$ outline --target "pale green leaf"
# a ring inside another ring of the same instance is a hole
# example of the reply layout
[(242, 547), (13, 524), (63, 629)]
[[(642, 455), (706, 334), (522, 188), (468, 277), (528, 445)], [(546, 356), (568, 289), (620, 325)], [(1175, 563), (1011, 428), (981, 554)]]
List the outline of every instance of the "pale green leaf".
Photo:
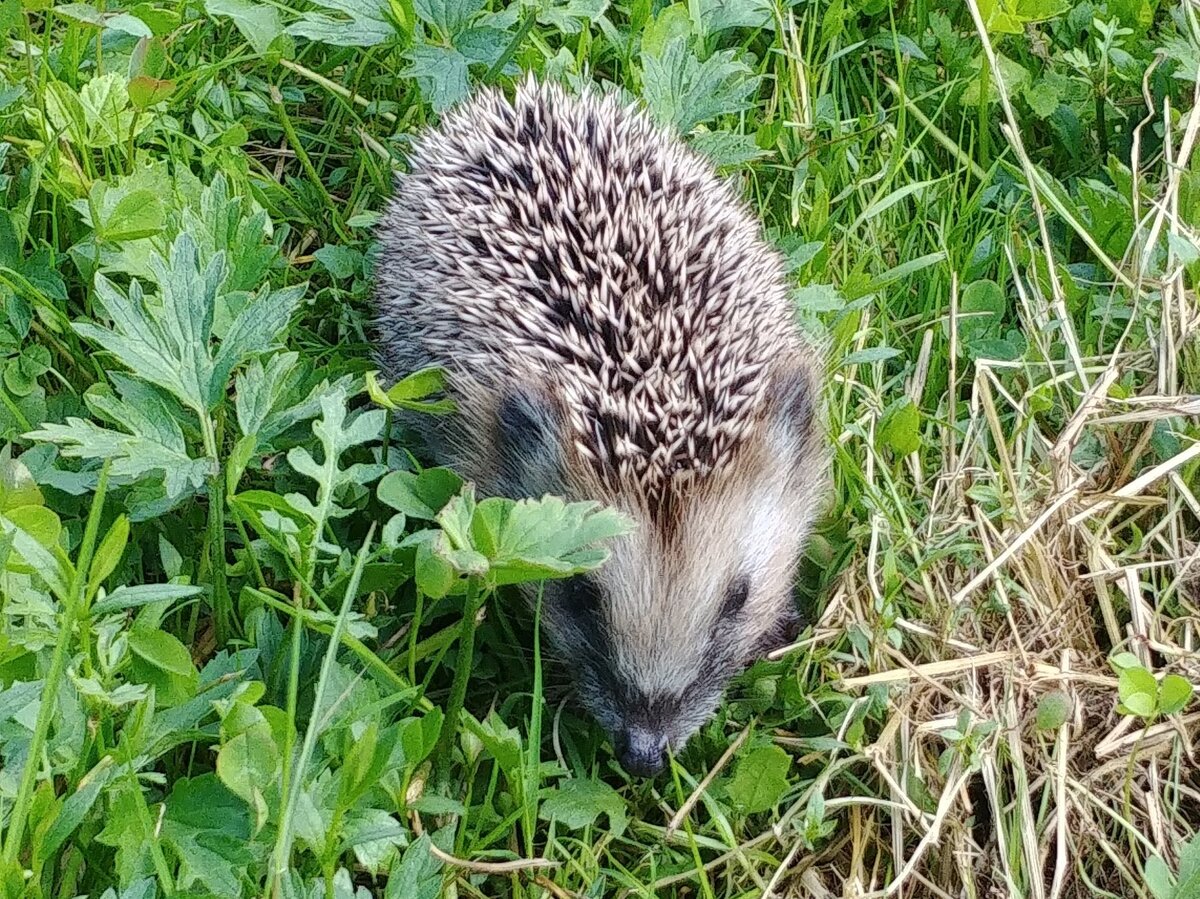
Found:
[(265, 54), (274, 40), (283, 33), (283, 26), (277, 9), (270, 5), (253, 3), (248, 0), (205, 0), (205, 9), (211, 15), (231, 18), (242, 35), (249, 43), (256, 54)]
[(289, 34), (337, 46), (358, 47), (371, 47), (396, 37), (396, 30), (386, 16), (387, 3), (382, 0), (315, 0), (316, 4), (329, 12), (305, 12), (300, 20), (286, 28)]
[(544, 792), (544, 799), (538, 810), (539, 818), (548, 821), (554, 821), (571, 830), (577, 830), (593, 825), (601, 814), (607, 816), (612, 837), (619, 838), (626, 828), (626, 803), (619, 793), (610, 786), (600, 781), (579, 779), (562, 780), (556, 787)]
[(728, 795), (743, 813), (750, 814), (769, 810), (780, 802), (788, 788), (787, 774), (792, 760), (783, 749), (774, 744), (754, 749), (738, 761), (728, 787)]

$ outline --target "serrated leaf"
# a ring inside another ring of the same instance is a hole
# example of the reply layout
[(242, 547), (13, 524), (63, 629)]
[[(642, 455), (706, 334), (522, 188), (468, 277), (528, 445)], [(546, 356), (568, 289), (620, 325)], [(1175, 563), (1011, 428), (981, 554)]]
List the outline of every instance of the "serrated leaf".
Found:
[(252, 356), (260, 354), (273, 347), (305, 293), (305, 285), (277, 290), (265, 287), (254, 295), (229, 328), (221, 343), (210, 373), (207, 397), (210, 407), (215, 406), (225, 394), (230, 376), (234, 368)]
[(752, 95), (760, 80), (745, 63), (736, 58), (736, 51), (718, 51), (702, 61), (693, 53), (684, 38), (672, 38), (659, 56), (642, 53), (644, 99), (655, 117), (685, 134), (692, 132), (697, 126), (722, 116), (741, 112), (750, 105)]
[(400, 863), (390, 875), (384, 893), (385, 899), (437, 899), (441, 895), (443, 863), (430, 852), (431, 842), (430, 834), (423, 834), (406, 849)]
[(385, 12), (387, 4), (378, 0), (314, 0), (315, 4), (329, 11), (328, 13), (310, 12), (304, 13), (300, 20), (287, 28), (287, 33), (336, 46), (357, 47), (371, 47), (391, 39), (396, 36), (396, 30), (388, 20)]
[(409, 64), (402, 74), (416, 80), (423, 96), (437, 112), (443, 112), (466, 98), (469, 92), (468, 75), (468, 60), (458, 48), (420, 44), (409, 49), (405, 56)]
[(45, 424), (42, 429), (25, 434), (26, 438), (58, 444), (65, 458), (112, 459), (112, 474), (116, 482), (132, 483), (151, 474), (161, 473), (167, 496), (176, 500), (202, 487), (211, 470), (211, 464), (208, 460), (191, 458), (184, 449), (163, 444), (147, 437), (132, 435), (100, 427), (87, 420), (69, 417), (65, 425)]
[(413, 8), (419, 19), (437, 29), (445, 37), (452, 38), (464, 29), (483, 8), (485, 4), (482, 0), (414, 0)]
[(114, 71), (91, 78), (81, 89), (78, 96), (79, 104), (87, 130), (87, 142), (89, 147), (102, 148), (114, 146), (127, 140), (134, 124), (134, 112), (129, 107), (129, 98), (125, 80)]
[(692, 34), (692, 21), (688, 6), (684, 3), (674, 3), (663, 8), (643, 30), (641, 37), (641, 49), (643, 53), (655, 57), (661, 57), (670, 42), (676, 39), (687, 40)]
[[(557, 497), (547, 496), (540, 500), (525, 499), (518, 502), (490, 497), (477, 505), (471, 517), (470, 536), (458, 536), (459, 545), (470, 545), (490, 561), (489, 578), (496, 586), (566, 577), (590, 571), (604, 562), (609, 554), (603, 543), (632, 531), (632, 521), (617, 511), (588, 502), (568, 503)], [(450, 518), (444, 509), (438, 520), (445, 530), (450, 524)]]
[(626, 826), (626, 802), (615, 789), (600, 781), (571, 779), (560, 782), (555, 788), (546, 791), (538, 812), (540, 819), (548, 821), (555, 821), (569, 829), (576, 830), (593, 825), (601, 814), (607, 815), (611, 833), (616, 839), (622, 835)]
[(336, 279), (347, 279), (361, 273), (363, 262), (363, 254), (355, 248), (339, 245), (325, 245), (314, 252), (312, 256)]
[(1062, 101), (1064, 92), (1069, 83), (1065, 77), (1050, 72), (1025, 87), (1021, 93), (1035, 115), (1042, 119), (1049, 118), (1058, 108)]
[(220, 783), (214, 774), (206, 774), (191, 779), (183, 778), (175, 783), (167, 800), (162, 826), (162, 838), (171, 845), (179, 860), (178, 887), (182, 890), (201, 883), (211, 895), (226, 897), (242, 896), (242, 874), (254, 857), (250, 840), (252, 833), (245, 807), (241, 800)]
[(236, 27), (258, 55), (266, 54), (272, 43), (284, 30), (278, 11), (273, 6), (253, 3), (246, 0), (205, 0), (205, 8), (209, 15), (225, 17), (232, 19)]
[(729, 797), (743, 813), (750, 814), (766, 811), (778, 804), (788, 788), (787, 775), (791, 760), (787, 753), (778, 746), (770, 745), (756, 748), (739, 760), (728, 788)]

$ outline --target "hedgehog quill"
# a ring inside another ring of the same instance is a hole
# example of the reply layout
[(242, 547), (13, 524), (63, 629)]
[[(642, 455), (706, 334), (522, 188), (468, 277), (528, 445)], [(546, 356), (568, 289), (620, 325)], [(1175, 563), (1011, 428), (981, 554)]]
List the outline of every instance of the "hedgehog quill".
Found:
[(456, 467), (486, 494), (599, 500), (628, 514), (638, 527), (613, 543), (610, 561), (590, 575), (545, 585), (542, 619), (551, 640), (575, 671), (580, 701), (608, 733), (622, 766), (633, 775), (653, 775), (714, 712), (732, 675), (795, 633), (794, 572), (825, 483), (826, 456), (818, 414), (821, 361), (794, 321), (784, 267), (735, 191), (707, 163), (640, 110), (593, 91), (579, 96), (529, 78), (510, 101), (498, 90), (482, 90), (418, 139), (382, 222), (376, 280), (380, 364), (391, 378), (433, 365), (444, 367), (459, 413), (417, 425), (441, 460)]

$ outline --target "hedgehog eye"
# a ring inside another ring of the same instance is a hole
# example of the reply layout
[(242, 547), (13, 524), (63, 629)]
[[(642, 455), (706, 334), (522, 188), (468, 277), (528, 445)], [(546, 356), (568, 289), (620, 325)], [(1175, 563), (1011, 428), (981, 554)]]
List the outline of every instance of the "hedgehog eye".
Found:
[(561, 616), (560, 620), (586, 646), (592, 650), (599, 652), (606, 646), (606, 638), (601, 610), (602, 597), (599, 585), (594, 579), (586, 576), (576, 576), (563, 583), (556, 608)]
[(750, 590), (750, 579), (744, 576), (739, 576), (729, 586), (721, 611), (720, 619), (726, 619), (735, 615), (743, 609), (748, 599)]
[(570, 579), (565, 585), (564, 604), (573, 615), (580, 616), (587, 616), (593, 614), (599, 607), (601, 599), (599, 586), (593, 578), (585, 575), (581, 575)]

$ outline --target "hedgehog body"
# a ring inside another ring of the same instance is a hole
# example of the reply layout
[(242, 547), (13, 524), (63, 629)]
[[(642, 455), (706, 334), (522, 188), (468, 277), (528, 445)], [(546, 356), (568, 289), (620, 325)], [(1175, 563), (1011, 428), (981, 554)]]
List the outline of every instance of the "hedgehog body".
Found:
[(796, 622), (791, 590), (795, 563), (820, 499), (825, 462), (817, 414), (820, 359), (794, 325), (784, 268), (729, 183), (644, 113), (592, 92), (577, 96), (527, 79), (510, 102), (498, 91), (482, 91), (418, 140), (382, 223), (376, 273), (380, 365), (395, 378), (433, 364), (444, 368), (460, 411), (423, 429), (435, 452), (491, 494), (600, 500), (631, 515), (638, 528), (615, 542), (611, 559), (592, 575), (546, 586), (543, 619), (553, 641), (575, 669), (582, 702), (609, 732), (623, 764), (633, 773), (651, 773), (710, 716), (733, 672), (784, 640)]

